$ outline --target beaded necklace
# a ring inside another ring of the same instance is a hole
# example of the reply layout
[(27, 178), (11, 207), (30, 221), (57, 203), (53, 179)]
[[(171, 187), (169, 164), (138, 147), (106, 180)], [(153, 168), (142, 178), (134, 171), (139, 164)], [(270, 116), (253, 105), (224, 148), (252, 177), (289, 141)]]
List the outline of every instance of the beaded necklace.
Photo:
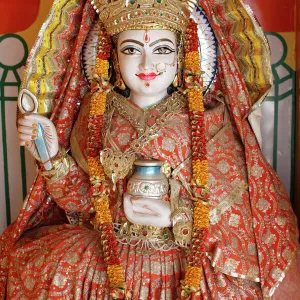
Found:
[(143, 108), (144, 112), (146, 112), (152, 109), (157, 106), (157, 105), (163, 101), (170, 96), (168, 95), (165, 96), (161, 98), (161, 99), (150, 105)]

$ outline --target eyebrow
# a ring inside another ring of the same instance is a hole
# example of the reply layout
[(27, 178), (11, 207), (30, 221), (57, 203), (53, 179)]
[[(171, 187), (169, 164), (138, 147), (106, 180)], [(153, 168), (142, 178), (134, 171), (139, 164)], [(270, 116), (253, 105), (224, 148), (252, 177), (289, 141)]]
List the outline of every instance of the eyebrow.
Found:
[(174, 44), (170, 39), (164, 38), (162, 39), (157, 40), (153, 42), (148, 46), (150, 47), (160, 42), (166, 41), (172, 43), (174, 46)]
[(120, 45), (120, 46), (125, 43), (128, 42), (132, 42), (137, 44), (143, 47), (144, 45), (144, 44), (136, 40), (130, 39), (126, 39), (128, 40), (124, 40)]
[[(174, 45), (174, 44), (170, 39), (164, 38), (163, 39), (159, 39), (153, 42), (148, 46), (151, 47), (158, 43), (166, 41), (169, 42)], [(128, 40), (124, 40), (120, 45), (120, 46), (125, 43), (128, 42), (132, 42), (137, 44), (143, 47), (144, 47), (144, 44), (136, 40), (130, 39), (126, 39)]]

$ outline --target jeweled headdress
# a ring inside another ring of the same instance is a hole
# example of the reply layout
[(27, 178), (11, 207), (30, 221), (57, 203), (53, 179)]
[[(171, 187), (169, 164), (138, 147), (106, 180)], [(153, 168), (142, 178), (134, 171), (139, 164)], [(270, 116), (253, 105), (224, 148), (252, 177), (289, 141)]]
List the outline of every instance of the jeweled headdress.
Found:
[(101, 21), (106, 29), (107, 33), (111, 35), (119, 33), (126, 30), (141, 29), (165, 29), (183, 32), (185, 31), (191, 11), (195, 4), (196, 0), (123, 0), (119, 1), (113, 0), (93, 0), (92, 4), (99, 15)]

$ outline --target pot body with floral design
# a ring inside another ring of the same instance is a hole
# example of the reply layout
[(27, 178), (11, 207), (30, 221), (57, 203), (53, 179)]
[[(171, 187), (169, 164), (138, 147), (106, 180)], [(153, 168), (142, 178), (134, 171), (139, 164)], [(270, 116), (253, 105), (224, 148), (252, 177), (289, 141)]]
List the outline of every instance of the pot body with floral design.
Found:
[(169, 187), (168, 180), (164, 173), (161, 170), (163, 162), (156, 160), (138, 160), (134, 162), (135, 170), (131, 178), (129, 179), (127, 187), (127, 191), (131, 196), (153, 198), (153, 200), (158, 199), (162, 199), (168, 192)]

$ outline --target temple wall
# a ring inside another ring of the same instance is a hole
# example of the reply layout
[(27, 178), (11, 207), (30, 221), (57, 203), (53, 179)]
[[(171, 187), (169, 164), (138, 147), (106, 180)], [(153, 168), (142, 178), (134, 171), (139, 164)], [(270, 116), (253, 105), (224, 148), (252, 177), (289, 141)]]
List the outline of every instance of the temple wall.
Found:
[(17, 97), (23, 71), (23, 67), (26, 61), (29, 51), (33, 45), (39, 30), (54, 0), (10, 0), (8, 1), (0, 1), (0, 98), (1, 102), (0, 111), (0, 215), (0, 234), (8, 224), (15, 220), (22, 205), (23, 200), (34, 178), (36, 171), (33, 161), (23, 147), (19, 148), (18, 143), (16, 127), (16, 111)]
[[(295, 50), (296, 56), (296, 122), (295, 153), (295, 195), (294, 199), (295, 209), (297, 216), (300, 221), (300, 163), (300, 5), (299, 0), (296, 4), (295, 12), (296, 22), (296, 52)], [(299, 221), (298, 222), (298, 226), (300, 226)]]
[(263, 142), (262, 149), (265, 156), (268, 161), (278, 173), (290, 195), (293, 203), (294, 197), (294, 181), (295, 171), (294, 167), (295, 161), (294, 153), (295, 141), (295, 118), (296, 82), (295, 78), (296, 74), (295, 45), (295, 6), (296, 0), (288, 0), (284, 1), (276, 0), (245, 0), (252, 8), (265, 31), (271, 47), (272, 69), (274, 78), (273, 87), (262, 107), (263, 112), (262, 125), (262, 130)]
[[(22, 205), (23, 200), (34, 178), (36, 171), (33, 161), (23, 147), (19, 149), (15, 122), (16, 100), (23, 69), (29, 50), (32, 46), (39, 29), (48, 12), (53, 0), (11, 0), (9, 1), (0, 1), (0, 105), (0, 134), (1, 138), (0, 149), (0, 233), (5, 229), (6, 225), (15, 220)], [(262, 24), (269, 40), (272, 52), (272, 67), (274, 75), (274, 86), (263, 106), (263, 119), (262, 123), (263, 143), (263, 151), (267, 159), (273, 166), (277, 170), (293, 200), (294, 197), (294, 171), (295, 159), (294, 155), (295, 135), (296, 61), (294, 52), (295, 46), (295, 0), (245, 0), (250, 4), (258, 19)], [(300, 71), (300, 52), (298, 47), (297, 67)], [(299, 21), (298, 26), (298, 41), (300, 46), (299, 33)], [(298, 91), (300, 91), (300, 80), (298, 80)], [(299, 182), (300, 174), (296, 174)], [(300, 113), (300, 106), (298, 102), (298, 110)], [(298, 189), (298, 196), (299, 200), (300, 193)]]

